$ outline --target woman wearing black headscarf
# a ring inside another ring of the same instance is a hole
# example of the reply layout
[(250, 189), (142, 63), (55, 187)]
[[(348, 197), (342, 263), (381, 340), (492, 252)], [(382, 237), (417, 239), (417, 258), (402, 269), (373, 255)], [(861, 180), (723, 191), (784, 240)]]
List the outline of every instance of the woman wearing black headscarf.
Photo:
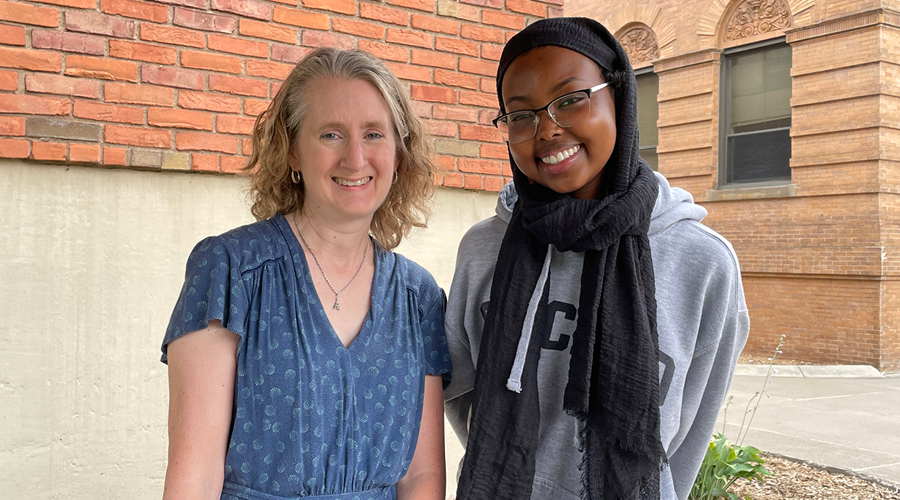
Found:
[(502, 54), (496, 79), (501, 113), (495, 122), (508, 142), (514, 181), (502, 191), (497, 216), (472, 228), (461, 244), (445, 322), (455, 372), (446, 393), (448, 417), (467, 448), (457, 494), (459, 500), (504, 499), (570, 499), (616, 500), (685, 498), (696, 474), (749, 327), (736, 256), (726, 240), (698, 223), (706, 214), (685, 191), (671, 187), (639, 157), (634, 75), (623, 49), (602, 25), (585, 18), (558, 18), (535, 22), (509, 41)]

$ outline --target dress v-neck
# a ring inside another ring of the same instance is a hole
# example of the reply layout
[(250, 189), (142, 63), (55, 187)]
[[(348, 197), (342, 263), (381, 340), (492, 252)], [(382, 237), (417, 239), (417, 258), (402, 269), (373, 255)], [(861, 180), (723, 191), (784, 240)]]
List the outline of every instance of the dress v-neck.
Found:
[(306, 280), (310, 288), (315, 292), (317, 312), (321, 314), (325, 324), (327, 325), (330, 336), (335, 342), (349, 352), (359, 339), (369, 333), (376, 322), (373, 307), (375, 300), (374, 294), (377, 287), (378, 272), (381, 265), (382, 250), (373, 239), (372, 243), (373, 247), (374, 269), (371, 285), (370, 296), (370, 304), (363, 325), (348, 345), (343, 343), (330, 321), (324, 308), (324, 302), (319, 295), (311, 276), (311, 269), (305, 251), (293, 231), (290, 224), (282, 213), (276, 214), (279, 227), (291, 253), (299, 256), (303, 274), (302, 278)]

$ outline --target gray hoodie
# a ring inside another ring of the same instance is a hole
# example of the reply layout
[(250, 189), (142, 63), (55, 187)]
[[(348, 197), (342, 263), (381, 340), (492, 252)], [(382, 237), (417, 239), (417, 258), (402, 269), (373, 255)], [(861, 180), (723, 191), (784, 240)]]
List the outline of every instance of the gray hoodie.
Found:
[[(658, 173), (659, 193), (652, 214), (649, 235), (656, 282), (657, 314), (660, 356), (661, 436), (670, 464), (660, 475), (661, 500), (684, 500), (690, 491), (711, 436), (718, 411), (727, 392), (738, 356), (748, 336), (749, 322), (737, 259), (731, 245), (722, 237), (699, 222), (708, 214), (685, 190), (670, 187), (666, 179)], [(551, 249), (549, 307), (554, 319), (549, 335), (544, 336), (538, 372), (541, 423), (532, 500), (580, 500), (581, 482), (578, 420), (563, 412), (562, 401), (567, 382), (569, 351), (576, 322), (583, 254)], [(464, 447), (467, 441), (469, 413), (482, 332), (490, 298), (491, 282), (499, 249), (517, 196), (511, 182), (501, 191), (495, 216), (473, 226), (461, 241), (446, 314), (446, 332), (454, 369), (450, 385), (444, 390), (446, 415)]]

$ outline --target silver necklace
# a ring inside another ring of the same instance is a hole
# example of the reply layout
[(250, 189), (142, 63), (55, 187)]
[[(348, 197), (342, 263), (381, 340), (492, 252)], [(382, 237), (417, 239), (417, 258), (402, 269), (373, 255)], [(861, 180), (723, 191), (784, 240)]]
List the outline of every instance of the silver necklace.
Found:
[(338, 292), (331, 283), (315, 254), (300, 230), (297, 219), (297, 215), (296, 211), (293, 218), (294, 220), (294, 224), (301, 239), (313, 258), (315, 263), (322, 274), (328, 286), (335, 295), (335, 301), (333, 307), (334, 310), (340, 310), (339, 297), (353, 282), (360, 272), (367, 257), (369, 246), (368, 241), (366, 242), (366, 246), (363, 258), (356, 272), (347, 284)]

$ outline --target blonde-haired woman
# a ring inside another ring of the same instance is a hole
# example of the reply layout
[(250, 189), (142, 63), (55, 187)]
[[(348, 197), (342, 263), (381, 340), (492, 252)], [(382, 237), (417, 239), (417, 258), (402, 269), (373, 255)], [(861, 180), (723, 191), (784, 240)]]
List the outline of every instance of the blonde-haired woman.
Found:
[(383, 62), (365, 52), (318, 48), (302, 60), (287, 78), (267, 111), (259, 117), (253, 135), (254, 152), (249, 164), (253, 215), (260, 221), (199, 242), (188, 260), (186, 280), (163, 342), (163, 362), (168, 362), (170, 383), (169, 457), (164, 498), (270, 500), (297, 497), (334, 500), (443, 499), (445, 487), (441, 375), (451, 370), (443, 328), (444, 296), (427, 270), (391, 251), (413, 226), (424, 226), (434, 170), (426, 137), (405, 93)]

